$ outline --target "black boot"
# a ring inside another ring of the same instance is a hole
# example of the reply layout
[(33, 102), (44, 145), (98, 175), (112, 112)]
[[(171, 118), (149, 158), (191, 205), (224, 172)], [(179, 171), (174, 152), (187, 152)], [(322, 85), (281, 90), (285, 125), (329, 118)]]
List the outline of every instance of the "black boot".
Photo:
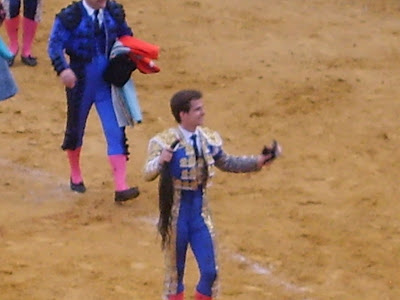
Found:
[(86, 189), (86, 188), (83, 182), (77, 183), (77, 184), (72, 182), (72, 180), (70, 180), (70, 188), (71, 190), (76, 192), (79, 193), (85, 193)]
[(14, 63), (16, 55), (13, 55), (12, 58), (7, 61), (8, 62), (8, 66), (11, 67)]
[(32, 67), (37, 65), (37, 58), (30, 55), (28, 56), (21, 56), (21, 60), (25, 65), (32, 66)]
[(116, 191), (115, 194), (115, 202), (123, 202), (138, 197), (140, 193), (138, 188), (137, 187), (133, 187), (126, 190), (120, 191)]

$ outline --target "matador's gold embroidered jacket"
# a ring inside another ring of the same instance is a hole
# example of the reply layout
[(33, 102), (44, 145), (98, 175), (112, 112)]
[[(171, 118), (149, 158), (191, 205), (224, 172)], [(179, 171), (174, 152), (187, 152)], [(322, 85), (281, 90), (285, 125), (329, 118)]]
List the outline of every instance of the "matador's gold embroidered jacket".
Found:
[[(154, 136), (149, 142), (148, 149), (148, 157), (144, 169), (144, 177), (146, 181), (152, 181), (159, 175), (161, 168), (159, 164), (159, 159), (162, 149), (167, 148), (178, 138), (180, 142), (175, 150), (170, 165), (174, 182), (174, 188), (184, 190), (196, 190), (199, 185), (210, 184), (211, 180), (215, 173), (215, 167), (223, 171), (229, 172), (242, 173), (258, 171), (256, 156), (236, 156), (230, 155), (224, 152), (222, 146), (222, 139), (218, 133), (205, 127), (198, 127), (201, 151), (204, 163), (196, 164), (195, 153), (192, 145), (186, 142), (183, 135), (177, 126), (176, 128), (171, 128)], [(205, 173), (206, 177), (195, 170), (204, 168), (200, 173)]]

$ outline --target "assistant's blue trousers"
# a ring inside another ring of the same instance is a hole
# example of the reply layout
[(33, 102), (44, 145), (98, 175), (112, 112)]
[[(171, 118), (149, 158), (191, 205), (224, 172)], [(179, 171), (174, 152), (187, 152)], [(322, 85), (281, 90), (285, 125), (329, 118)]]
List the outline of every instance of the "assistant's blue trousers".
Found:
[[(41, 11), (41, 0), (23, 0), (23, 15), (24, 17), (29, 19), (35, 21), (38, 15), (40, 19)], [(21, 4), (21, 0), (3, 0), (4, 7), (6, 11), (7, 17), (9, 19), (13, 18), (19, 15), (20, 13)]]
[(79, 79), (75, 87), (71, 89), (66, 88), (68, 107), (66, 131), (62, 149), (67, 150), (74, 150), (82, 146), (87, 119), (91, 108), (94, 104), (100, 119), (107, 143), (107, 155), (127, 154), (127, 149), (125, 131), (125, 127), (119, 127), (112, 103), (110, 85), (104, 81), (102, 75), (107, 65), (108, 61), (105, 55), (99, 55), (93, 58), (91, 62), (82, 65), (71, 62), (71, 67)]

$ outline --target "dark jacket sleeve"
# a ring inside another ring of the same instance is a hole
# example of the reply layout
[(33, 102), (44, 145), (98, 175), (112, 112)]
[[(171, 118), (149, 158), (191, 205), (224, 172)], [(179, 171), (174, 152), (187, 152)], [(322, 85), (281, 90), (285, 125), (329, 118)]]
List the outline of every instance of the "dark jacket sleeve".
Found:
[(65, 44), (68, 39), (71, 33), (64, 27), (62, 23), (58, 17), (56, 17), (50, 34), (48, 45), (48, 54), (55, 71), (56, 71), (58, 75), (64, 70), (70, 67), (65, 57), (64, 52), (65, 48)]
[(117, 36), (120, 37), (126, 35), (133, 36), (133, 32), (131, 28), (128, 25), (126, 21), (126, 16), (125, 11), (122, 5), (114, 1), (109, 1), (107, 4), (107, 8), (110, 13), (110, 14), (114, 20), (118, 23), (118, 31)]

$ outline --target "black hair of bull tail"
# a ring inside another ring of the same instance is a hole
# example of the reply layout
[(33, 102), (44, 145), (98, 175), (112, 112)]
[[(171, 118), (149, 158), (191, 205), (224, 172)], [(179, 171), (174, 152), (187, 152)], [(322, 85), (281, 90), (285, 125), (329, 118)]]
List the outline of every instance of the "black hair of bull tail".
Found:
[[(165, 162), (162, 166), (160, 173), (159, 184), (159, 213), (158, 230), (160, 234), (162, 239), (161, 244), (162, 249), (164, 249), (170, 241), (171, 225), (171, 220), (172, 218), (171, 213), (173, 202), (174, 190), (172, 178), (170, 170), (170, 163)], [(171, 145), (171, 149), (174, 149), (179, 142), (179, 140), (175, 140)]]

